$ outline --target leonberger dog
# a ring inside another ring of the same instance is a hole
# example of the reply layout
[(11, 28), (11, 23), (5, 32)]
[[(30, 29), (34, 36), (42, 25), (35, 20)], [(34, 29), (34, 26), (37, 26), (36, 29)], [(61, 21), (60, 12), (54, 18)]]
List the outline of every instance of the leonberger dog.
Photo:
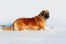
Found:
[(39, 15), (36, 16), (31, 18), (20, 18), (15, 21), (14, 22), (12, 26), (10, 27), (5, 27), (3, 24), (3, 30), (6, 31), (18, 31), (31, 30), (45, 30), (45, 27), (46, 21), (49, 17), (49, 11), (48, 10), (44, 10), (40, 12)]

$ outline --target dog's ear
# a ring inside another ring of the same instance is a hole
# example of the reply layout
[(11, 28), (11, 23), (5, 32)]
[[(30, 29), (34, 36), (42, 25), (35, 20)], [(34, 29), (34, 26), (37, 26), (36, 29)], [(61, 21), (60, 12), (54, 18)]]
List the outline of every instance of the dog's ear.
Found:
[(46, 10), (44, 10), (40, 12), (39, 16), (43, 16), (45, 11)]

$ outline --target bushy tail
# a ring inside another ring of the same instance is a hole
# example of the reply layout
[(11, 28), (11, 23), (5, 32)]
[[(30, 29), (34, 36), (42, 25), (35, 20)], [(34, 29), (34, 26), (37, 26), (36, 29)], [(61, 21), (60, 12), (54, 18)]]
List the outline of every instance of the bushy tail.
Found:
[(4, 24), (2, 27), (3, 31), (13, 31), (13, 25), (10, 27), (6, 27)]

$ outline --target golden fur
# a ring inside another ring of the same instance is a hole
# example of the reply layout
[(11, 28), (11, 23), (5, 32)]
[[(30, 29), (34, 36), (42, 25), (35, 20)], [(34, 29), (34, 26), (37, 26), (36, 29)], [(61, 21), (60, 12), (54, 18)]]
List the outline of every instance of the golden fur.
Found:
[(3, 30), (14, 31), (12, 30), (19, 31), (23, 31), (27, 29), (30, 30), (44, 30), (45, 28), (45, 26), (46, 18), (44, 17), (45, 13), (49, 13), (47, 12), (49, 11), (45, 10), (41, 12), (39, 12), (41, 13), (37, 16), (30, 18), (20, 18), (15, 21), (12, 26), (8, 28), (4, 26), (3, 25)]

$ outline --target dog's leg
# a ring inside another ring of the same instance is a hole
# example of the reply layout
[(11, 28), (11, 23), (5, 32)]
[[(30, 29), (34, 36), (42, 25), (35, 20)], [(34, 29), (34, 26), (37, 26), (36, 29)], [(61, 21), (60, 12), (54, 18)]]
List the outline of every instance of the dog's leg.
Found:
[(45, 30), (44, 23), (43, 24), (41, 21), (40, 26), (41, 31)]
[(15, 31), (19, 31), (19, 27), (18, 27), (17, 23), (14, 23), (14, 29)]
[(44, 26), (40, 26), (41, 31), (45, 30), (44, 29)]
[(21, 31), (24, 31), (25, 29), (25, 27), (23, 25), (21, 28)]
[(41, 24), (40, 28), (42, 32), (44, 29), (45, 29), (43, 24), (42, 26)]

